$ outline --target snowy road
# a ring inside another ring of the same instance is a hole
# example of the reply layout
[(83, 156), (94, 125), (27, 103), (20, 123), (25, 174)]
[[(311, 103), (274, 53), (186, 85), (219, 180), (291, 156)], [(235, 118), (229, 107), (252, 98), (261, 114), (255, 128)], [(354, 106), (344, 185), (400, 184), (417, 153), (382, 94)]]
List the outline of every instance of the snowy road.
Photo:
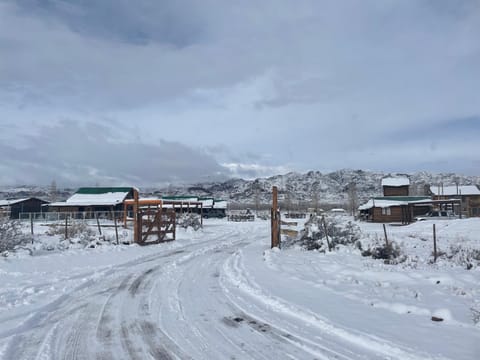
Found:
[[(280, 259), (280, 253), (268, 250), (268, 222), (239, 224), (211, 221), (200, 234), (184, 234), (189, 240), (145, 248), (130, 259), (113, 261), (113, 266), (99, 266), (88, 272), (75, 271), (66, 276), (53, 276), (54, 282), (36, 283), (35, 294), (27, 305), (12, 306), (10, 311), (1, 311), (0, 344), (0, 358), (5, 359), (385, 359), (467, 359), (478, 350), (478, 329), (461, 324), (445, 326), (432, 337), (430, 332), (439, 326), (414, 315), (406, 321), (404, 316), (381, 309), (369, 313), (364, 296), (355, 296), (355, 291), (339, 291), (328, 278), (319, 279), (317, 271), (321, 263), (311, 262), (311, 253), (289, 265), (288, 258)], [(324, 257), (329, 269), (345, 265), (336, 257)], [(453, 338), (462, 350), (443, 346), (437, 351), (435, 346)], [(63, 287), (64, 291), (55, 298), (47, 289)], [(101, 256), (117, 256), (115, 252)], [(46, 301), (42, 301), (42, 293), (46, 295)]]

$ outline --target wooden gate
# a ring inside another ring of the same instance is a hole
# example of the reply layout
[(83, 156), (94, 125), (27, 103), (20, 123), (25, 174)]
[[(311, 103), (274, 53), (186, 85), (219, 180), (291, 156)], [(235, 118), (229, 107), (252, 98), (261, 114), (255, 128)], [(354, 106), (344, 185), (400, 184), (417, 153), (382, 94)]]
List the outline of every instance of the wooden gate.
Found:
[(167, 209), (158, 208), (156, 209), (140, 209), (137, 216), (138, 222), (138, 229), (136, 242), (140, 245), (144, 245), (157, 244), (163, 242), (175, 240), (176, 232), (175, 234), (176, 224), (176, 212), (172, 209)]

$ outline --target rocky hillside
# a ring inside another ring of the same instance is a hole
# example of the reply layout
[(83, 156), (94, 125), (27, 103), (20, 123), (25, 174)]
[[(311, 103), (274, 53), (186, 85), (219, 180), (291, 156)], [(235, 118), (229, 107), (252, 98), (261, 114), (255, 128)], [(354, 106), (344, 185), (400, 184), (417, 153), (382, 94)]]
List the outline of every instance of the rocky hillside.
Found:
[[(445, 174), (433, 174), (425, 172), (419, 172), (411, 174), (397, 174), (356, 170), (340, 170), (329, 173), (322, 173), (314, 170), (304, 174), (296, 173), (291, 173), (253, 180), (231, 179), (225, 182), (203, 183), (188, 185), (170, 186), (162, 188), (141, 189), (141, 196), (181, 195), (190, 194), (188, 195), (208, 196), (228, 200), (232, 203), (253, 205), (270, 203), (272, 186), (277, 186), (279, 190), (280, 201), (294, 205), (300, 203), (305, 203), (336, 206), (345, 206), (349, 199), (348, 192), (352, 183), (360, 204), (373, 196), (382, 196), (381, 179), (387, 176), (406, 176), (410, 178), (411, 185), (410, 194), (415, 195), (424, 195), (425, 185), (454, 185), (457, 181), (459, 185), (480, 185), (480, 176), (463, 176), (451, 173)], [(33, 187), (4, 188), (0, 189), (0, 199), (36, 196), (48, 200), (52, 200), (49, 188)], [(64, 200), (73, 193), (76, 189), (58, 189), (56, 195), (56, 201)]]
[(321, 204), (342, 205), (348, 202), (348, 195), (349, 187), (355, 191), (359, 202), (363, 202), (373, 196), (381, 196), (382, 192), (381, 185), (381, 179), (387, 176), (407, 176), (411, 183), (410, 195), (424, 195), (425, 185), (453, 185), (457, 182), (461, 185), (480, 185), (480, 176), (464, 176), (452, 173), (442, 174), (433, 174), (425, 172), (419, 172), (411, 174), (397, 174), (356, 170), (340, 170), (329, 173), (323, 173), (316, 171), (311, 171), (305, 174), (293, 173), (248, 181), (240, 179), (233, 179), (220, 183), (203, 183), (190, 186), (183, 186), (177, 187), (171, 186), (167, 189), (156, 189), (155, 193), (174, 194), (188, 194), (226, 199), (232, 202), (247, 204), (270, 203), (272, 186), (278, 186), (280, 199), (285, 202), (295, 203), (302, 202), (309, 202), (313, 203), (317, 201)]

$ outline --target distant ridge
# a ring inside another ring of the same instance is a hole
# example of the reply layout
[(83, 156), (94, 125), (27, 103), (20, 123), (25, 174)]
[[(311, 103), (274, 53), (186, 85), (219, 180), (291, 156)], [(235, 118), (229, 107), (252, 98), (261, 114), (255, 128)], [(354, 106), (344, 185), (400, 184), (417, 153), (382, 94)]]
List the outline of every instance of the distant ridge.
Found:
[[(424, 189), (426, 185), (436, 186), (441, 185), (480, 185), (480, 176), (466, 176), (453, 173), (432, 173), (426, 172), (404, 173), (372, 172), (374, 171), (344, 169), (324, 174), (318, 171), (310, 171), (306, 173), (291, 172), (286, 174), (252, 180), (230, 179), (226, 181), (193, 183), (180, 185), (170, 184), (164, 187), (140, 188), (142, 196), (177, 195), (186, 195), (207, 196), (227, 200), (233, 203), (250, 204), (256, 202), (267, 204), (271, 202), (271, 190), (274, 185), (278, 187), (280, 196), (293, 202), (313, 202), (316, 196), (320, 204), (342, 205), (348, 203), (348, 189), (350, 184), (354, 183), (359, 203), (363, 202), (374, 196), (382, 196), (381, 179), (388, 176), (407, 176), (410, 180), (410, 189), (411, 195), (424, 195)], [(32, 196), (48, 200), (50, 191), (47, 187), (21, 186), (17, 187), (6, 187), (0, 188), (0, 199), (27, 197)], [(58, 200), (65, 199), (78, 189), (57, 189)]]
[(360, 202), (382, 194), (381, 183), (382, 178), (390, 176), (404, 176), (410, 179), (410, 189), (411, 195), (425, 195), (424, 189), (426, 185), (436, 186), (441, 184), (445, 185), (480, 185), (480, 176), (466, 176), (453, 173), (444, 173), (436, 174), (427, 172), (405, 173), (391, 173), (344, 169), (328, 173), (322, 173), (318, 171), (310, 171), (306, 173), (290, 173), (252, 180), (232, 179), (222, 182), (195, 183), (188, 186), (172, 186), (162, 189), (156, 189), (161, 193), (202, 195), (207, 193), (216, 198), (226, 199), (232, 202), (245, 203), (252, 203), (256, 201), (267, 203), (271, 201), (271, 190), (274, 185), (278, 187), (280, 195), (292, 201), (310, 202), (314, 200), (316, 192), (319, 203), (326, 204), (342, 204), (348, 202), (348, 188), (351, 183), (355, 184), (357, 196)]

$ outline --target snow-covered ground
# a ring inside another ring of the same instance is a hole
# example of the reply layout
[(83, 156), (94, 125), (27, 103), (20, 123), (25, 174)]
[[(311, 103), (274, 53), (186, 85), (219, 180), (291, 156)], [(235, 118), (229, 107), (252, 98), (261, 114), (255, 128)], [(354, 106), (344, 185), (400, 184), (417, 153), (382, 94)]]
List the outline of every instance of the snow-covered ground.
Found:
[[(361, 256), (357, 247), (342, 247), (332, 252), (305, 251), (298, 247), (270, 250), (269, 221), (230, 223), (224, 220), (206, 220), (202, 231), (178, 230), (176, 241), (147, 247), (132, 245), (105, 245), (84, 249), (79, 246), (58, 250), (59, 237), (42, 236), (42, 227), (35, 225), (36, 241), (50, 245), (37, 247), (32, 257), (26, 250), (0, 258), (0, 359), (478, 359), (480, 354), (480, 265), (464, 249), (480, 249), (480, 218), (437, 222), (438, 247), (444, 254), (433, 264), (432, 223), (427, 221), (405, 226), (387, 226), (389, 240), (398, 244), (405, 257), (398, 265), (387, 265), (383, 261)], [(383, 239), (383, 227), (379, 224), (357, 223), (361, 226), (363, 247)], [(432, 316), (443, 318), (441, 322), (432, 321)]]

